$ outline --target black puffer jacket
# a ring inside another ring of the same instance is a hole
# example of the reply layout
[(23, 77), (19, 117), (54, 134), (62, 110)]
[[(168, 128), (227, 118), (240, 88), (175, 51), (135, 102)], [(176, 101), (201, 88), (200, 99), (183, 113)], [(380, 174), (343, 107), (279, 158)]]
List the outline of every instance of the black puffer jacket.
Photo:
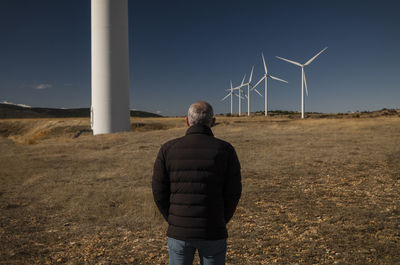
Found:
[(234, 148), (228, 143), (214, 137), (210, 128), (206, 126), (194, 125), (189, 128), (185, 136), (169, 141), (162, 146), (155, 162), (152, 183), (153, 194), (155, 202), (160, 211), (169, 224), (167, 236), (180, 240), (199, 239), (214, 240), (227, 238), (226, 225), (233, 215), (241, 195), (241, 182), (240, 165)]

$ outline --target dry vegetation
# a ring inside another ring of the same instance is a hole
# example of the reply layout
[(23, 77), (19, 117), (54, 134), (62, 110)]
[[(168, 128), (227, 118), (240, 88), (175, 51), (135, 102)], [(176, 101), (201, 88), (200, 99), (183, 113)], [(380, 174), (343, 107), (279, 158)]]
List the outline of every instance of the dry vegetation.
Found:
[[(221, 117), (217, 126), (213, 130), (216, 136), (232, 143), (237, 151), (242, 165), (243, 195), (236, 213), (229, 225), (230, 234), (227, 264), (400, 264), (400, 118), (396, 116), (338, 119), (317, 119), (295, 120), (283, 117), (274, 117), (266, 121), (261, 117), (246, 118)], [(52, 119), (0, 120), (0, 264), (7, 264), (168, 264), (165, 231), (166, 225), (156, 210), (152, 198), (150, 186), (153, 162), (161, 144), (170, 139), (183, 135), (186, 129), (181, 118), (154, 118), (150, 119), (133, 119), (132, 132), (94, 136), (84, 130), (89, 129), (89, 119)]]

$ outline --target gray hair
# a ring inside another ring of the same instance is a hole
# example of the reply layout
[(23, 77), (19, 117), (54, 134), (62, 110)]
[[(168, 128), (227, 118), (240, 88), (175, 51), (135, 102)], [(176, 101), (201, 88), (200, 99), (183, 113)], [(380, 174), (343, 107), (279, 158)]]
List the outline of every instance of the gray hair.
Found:
[(194, 102), (189, 108), (188, 113), (188, 121), (190, 126), (195, 125), (204, 125), (210, 127), (212, 126), (213, 122), (214, 115), (212, 106), (208, 103), (204, 101)]

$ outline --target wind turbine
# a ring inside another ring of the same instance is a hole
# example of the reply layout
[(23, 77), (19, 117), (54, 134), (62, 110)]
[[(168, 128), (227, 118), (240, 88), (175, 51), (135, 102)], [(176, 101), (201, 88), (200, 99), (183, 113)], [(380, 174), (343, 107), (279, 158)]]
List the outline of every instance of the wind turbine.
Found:
[(288, 82), (282, 79), (272, 76), (268, 74), (268, 70), (266, 64), (263, 53), (262, 52), (262, 56), (265, 73), (263, 77), (254, 85), (253, 89), (255, 89), (264, 79), (265, 83), (265, 117), (267, 117), (268, 113), (268, 77), (272, 79), (287, 83), (289, 83)]
[(290, 60), (277, 56), (275, 56), (279, 59), (283, 60), (301, 67), (302, 69), (302, 75), (301, 94), (301, 117), (303, 120), (304, 116), (304, 87), (305, 85), (307, 97), (308, 95), (308, 89), (307, 87), (305, 74), (304, 67), (308, 65), (314, 60), (323, 52), (329, 47), (326, 47), (318, 53), (304, 64), (303, 64)]
[[(253, 74), (254, 66), (253, 66), (251, 71), (248, 83), (244, 84), (245, 87), (247, 84), (247, 89), (248, 93), (247, 93), (248, 109), (248, 116), (250, 116), (250, 91), (251, 91), (254, 90), (261, 96), (262, 96), (255, 88), (251, 83)], [(250, 90), (250, 85), (253, 88)]]
[(240, 86), (233, 88), (232, 83), (232, 81), (230, 81), (230, 89), (225, 90), (228, 91), (230, 91), (225, 97), (220, 100), (223, 101), (230, 96), (231, 100), (231, 103), (230, 108), (231, 106), (230, 112), (232, 116), (233, 113), (233, 93), (234, 95), (239, 97), (240, 96), (234, 93), (234, 90), (240, 89), (243, 84)]
[(226, 98), (230, 96), (230, 100), (231, 98), (230, 103), (231, 103), (230, 106), (230, 113), (232, 116), (233, 112), (233, 89), (232, 82), (230, 79), (230, 89), (227, 91), (230, 91), (225, 97), (220, 100), (223, 101), (226, 99)]

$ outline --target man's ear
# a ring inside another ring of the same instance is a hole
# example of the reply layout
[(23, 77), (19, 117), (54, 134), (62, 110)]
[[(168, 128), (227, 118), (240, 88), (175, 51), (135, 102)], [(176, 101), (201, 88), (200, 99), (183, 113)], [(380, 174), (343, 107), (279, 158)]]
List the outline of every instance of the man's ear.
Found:
[(189, 121), (187, 115), (185, 118), (186, 124), (189, 128), (190, 126)]
[(214, 126), (216, 122), (216, 118), (214, 116), (210, 127), (213, 127)]

